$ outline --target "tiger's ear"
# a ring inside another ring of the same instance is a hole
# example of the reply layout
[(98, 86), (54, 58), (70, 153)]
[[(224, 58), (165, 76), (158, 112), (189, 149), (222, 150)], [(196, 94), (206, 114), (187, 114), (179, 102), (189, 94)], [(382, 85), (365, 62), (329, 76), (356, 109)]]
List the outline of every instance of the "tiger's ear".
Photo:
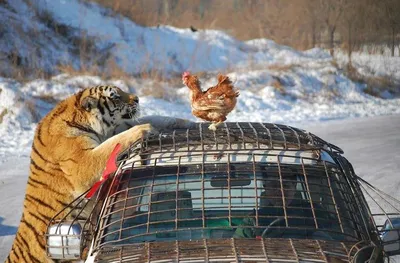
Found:
[(96, 107), (97, 103), (97, 99), (93, 97), (88, 96), (84, 98), (81, 101), (81, 107), (87, 111), (90, 112), (91, 110), (92, 109)]

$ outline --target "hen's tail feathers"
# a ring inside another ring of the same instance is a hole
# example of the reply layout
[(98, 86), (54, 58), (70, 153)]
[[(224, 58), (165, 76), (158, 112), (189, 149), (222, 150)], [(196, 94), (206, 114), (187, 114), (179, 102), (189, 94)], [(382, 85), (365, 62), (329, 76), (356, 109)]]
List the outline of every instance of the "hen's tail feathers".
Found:
[(228, 76), (220, 74), (218, 74), (218, 84), (228, 84), (228, 85), (232, 84), (232, 82), (229, 78)]
[(237, 97), (240, 95), (239, 91), (236, 91), (234, 86), (232, 82), (228, 76), (220, 74), (218, 74), (218, 85), (228, 85), (228, 87), (234, 91), (234, 96)]

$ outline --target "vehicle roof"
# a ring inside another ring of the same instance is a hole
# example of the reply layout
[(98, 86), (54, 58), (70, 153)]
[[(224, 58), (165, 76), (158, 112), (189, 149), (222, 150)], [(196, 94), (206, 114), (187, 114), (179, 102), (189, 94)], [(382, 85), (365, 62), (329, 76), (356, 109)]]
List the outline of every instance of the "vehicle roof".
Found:
[(194, 128), (188, 129), (178, 129), (167, 131), (162, 131), (158, 134), (149, 136), (135, 143), (126, 151), (119, 156), (118, 160), (128, 159), (132, 156), (143, 155), (155, 153), (178, 152), (199, 152), (229, 150), (275, 150), (298, 151), (308, 151), (324, 149), (333, 153), (343, 153), (342, 149), (334, 145), (307, 131), (286, 125), (270, 123), (242, 122), (223, 122), (215, 132), (208, 129), (208, 123), (198, 123)]

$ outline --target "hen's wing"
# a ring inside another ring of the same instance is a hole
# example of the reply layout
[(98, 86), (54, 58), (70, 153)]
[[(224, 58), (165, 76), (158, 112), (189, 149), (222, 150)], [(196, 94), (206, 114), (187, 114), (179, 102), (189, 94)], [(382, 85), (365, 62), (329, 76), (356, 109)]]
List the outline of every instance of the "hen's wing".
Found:
[(221, 110), (225, 108), (224, 96), (221, 96), (217, 97), (211, 94), (204, 94), (204, 96), (196, 100), (192, 103), (192, 108), (196, 110)]
[(219, 74), (218, 77), (218, 84), (215, 86), (210, 88), (203, 93), (203, 96), (195, 100), (192, 104), (192, 108), (196, 110), (225, 110), (231, 103), (231, 98), (235, 98), (239, 95), (237, 91), (235, 91), (231, 81), (228, 76), (223, 75)]

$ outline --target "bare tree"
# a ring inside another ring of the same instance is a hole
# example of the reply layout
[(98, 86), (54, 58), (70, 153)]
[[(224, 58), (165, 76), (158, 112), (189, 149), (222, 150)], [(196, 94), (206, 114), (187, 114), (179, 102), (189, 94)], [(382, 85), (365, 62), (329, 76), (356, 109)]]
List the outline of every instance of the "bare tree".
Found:
[(321, 18), (319, 14), (320, 14), (318, 3), (319, 0), (304, 0), (301, 5), (304, 10), (304, 15), (305, 15), (304, 19), (306, 19), (307, 23), (309, 26), (309, 32), (311, 35), (311, 44), (312, 48), (317, 46), (318, 37), (320, 29)]
[(105, 0), (82, 0), (86, 1), (95, 1), (123, 15), (144, 26), (155, 26), (159, 24), (167, 24), (178, 27), (185, 28), (192, 26), (196, 28), (210, 28), (224, 30), (235, 37), (244, 40), (262, 37), (271, 39), (281, 44), (285, 44), (297, 48), (307, 48), (314, 47), (325, 41), (332, 54), (337, 41), (344, 41), (350, 56), (356, 45), (371, 43), (382, 44), (386, 42), (394, 55), (394, 47), (397, 43), (400, 30), (400, 0), (285, 0), (182, 0), (117, 0), (113, 1)]
[(396, 0), (382, 0), (383, 4), (384, 4), (387, 17), (389, 24), (391, 36), (391, 41), (390, 45), (391, 49), (391, 55), (394, 56), (396, 43), (396, 36), (399, 31), (400, 25), (400, 1)]
[(337, 28), (338, 22), (343, 12), (344, 6), (346, 2), (346, 0), (320, 0), (318, 8), (321, 12), (320, 13), (321, 18), (323, 18), (325, 22), (329, 36), (329, 46), (330, 52), (333, 57), (334, 54), (334, 49), (335, 33)]
[(365, 22), (365, 15), (368, 14), (368, 7), (365, 0), (348, 0), (342, 6), (343, 10), (341, 22), (341, 31), (343, 40), (345, 40), (345, 44), (343, 45), (347, 50), (349, 62), (350, 67), (352, 64), (351, 56), (354, 49), (355, 44), (362, 38), (363, 33), (362, 26)]

